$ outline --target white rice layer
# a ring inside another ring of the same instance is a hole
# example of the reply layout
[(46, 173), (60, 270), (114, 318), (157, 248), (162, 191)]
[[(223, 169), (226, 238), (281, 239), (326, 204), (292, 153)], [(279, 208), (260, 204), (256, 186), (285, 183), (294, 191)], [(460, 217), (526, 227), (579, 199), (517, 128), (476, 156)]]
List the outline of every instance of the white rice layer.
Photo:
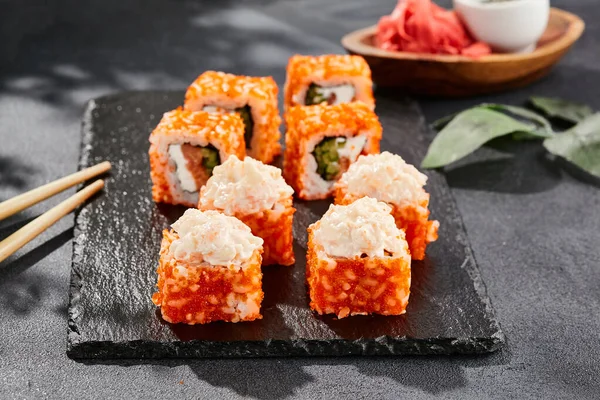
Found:
[[(345, 102), (360, 101), (370, 105), (370, 94), (372, 90), (372, 82), (367, 78), (360, 76), (350, 76), (341, 75), (337, 76), (334, 76), (329, 79), (324, 79), (319, 76), (314, 76), (312, 80), (309, 76), (307, 80), (308, 83), (304, 86), (299, 88), (297, 92), (293, 94), (292, 99), (294, 104), (304, 105), (307, 91), (311, 83), (313, 83), (324, 88), (337, 87), (344, 87), (351, 86), (353, 95), (350, 101), (339, 101), (334, 104), (339, 104)], [(342, 91), (341, 95), (346, 99), (349, 92), (347, 88)]]
[[(199, 194), (198, 190), (192, 192), (187, 190), (182, 186), (182, 182), (177, 172), (178, 164), (176, 160), (171, 156), (169, 151), (172, 145), (180, 146), (185, 143), (195, 146), (205, 147), (212, 144), (219, 152), (221, 162), (225, 162), (229, 155), (220, 149), (220, 143), (214, 140), (209, 141), (205, 138), (208, 133), (208, 128), (205, 128), (206, 132), (202, 132), (193, 135), (186, 135), (186, 132), (182, 130), (180, 135), (171, 135), (167, 136), (161, 135), (151, 137), (151, 142), (156, 146), (161, 162), (167, 165), (165, 175), (169, 188), (170, 193), (175, 201), (183, 204), (187, 203), (198, 204)], [(189, 189), (192, 185), (185, 184)], [(179, 165), (183, 161), (179, 158)], [(224, 129), (219, 126), (215, 129)]]
[(182, 189), (188, 192), (198, 192), (199, 188), (198, 188), (195, 180), (193, 174), (189, 170), (187, 166), (187, 162), (185, 158), (181, 149), (181, 144), (173, 144), (169, 146), (168, 151), (169, 155), (175, 164), (176, 166), (176, 174)]
[(335, 181), (326, 181), (317, 172), (318, 165), (313, 153), (315, 148), (325, 137), (338, 136), (347, 138), (346, 144), (343, 148), (338, 150), (339, 157), (345, 157), (349, 159), (350, 163), (354, 163), (362, 151), (367, 141), (367, 137), (363, 134), (355, 135), (349, 132), (336, 134), (333, 132), (316, 136), (311, 139), (307, 144), (304, 162), (307, 167), (306, 175), (304, 178), (304, 191), (309, 196), (324, 196), (331, 192)]

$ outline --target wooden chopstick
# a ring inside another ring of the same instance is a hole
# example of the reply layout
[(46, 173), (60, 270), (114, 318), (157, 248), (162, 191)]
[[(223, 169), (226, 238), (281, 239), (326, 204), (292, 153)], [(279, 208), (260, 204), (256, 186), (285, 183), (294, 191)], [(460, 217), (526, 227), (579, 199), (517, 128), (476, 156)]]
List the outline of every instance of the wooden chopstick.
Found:
[(0, 263), (37, 236), (57, 221), (83, 203), (97, 192), (103, 188), (104, 184), (104, 180), (97, 180), (91, 184), (43, 214), (0, 242)]
[(22, 194), (0, 203), (0, 221), (35, 204), (48, 198), (73, 186), (106, 172), (110, 170), (111, 166), (110, 162), (106, 161), (54, 181)]

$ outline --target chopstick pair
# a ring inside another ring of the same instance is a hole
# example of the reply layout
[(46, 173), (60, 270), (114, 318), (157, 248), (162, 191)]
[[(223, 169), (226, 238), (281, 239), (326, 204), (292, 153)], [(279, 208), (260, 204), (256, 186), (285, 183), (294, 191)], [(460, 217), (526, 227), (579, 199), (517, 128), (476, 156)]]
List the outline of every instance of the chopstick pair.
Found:
[[(27, 224), (2, 241), (0, 243), (0, 263), (33, 239), (64, 216), (68, 214), (104, 187), (104, 181), (99, 179)], [(44, 200), (75, 185), (107, 172), (111, 169), (111, 164), (106, 161), (52, 182), (0, 203), (0, 221), (35, 204)]]

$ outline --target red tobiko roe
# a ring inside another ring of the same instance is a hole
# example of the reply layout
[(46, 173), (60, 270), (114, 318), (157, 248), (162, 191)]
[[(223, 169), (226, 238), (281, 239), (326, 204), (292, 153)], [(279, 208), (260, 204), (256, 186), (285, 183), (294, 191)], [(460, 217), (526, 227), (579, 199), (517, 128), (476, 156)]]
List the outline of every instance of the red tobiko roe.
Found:
[(476, 58), (486, 55), (491, 54), (491, 47), (485, 43), (474, 40), (470, 35), (455, 12), (447, 10), (434, 4), (431, 0), (400, 0), (391, 14), (382, 17), (378, 24), (375, 45), (384, 50), (418, 53), (461, 55)]

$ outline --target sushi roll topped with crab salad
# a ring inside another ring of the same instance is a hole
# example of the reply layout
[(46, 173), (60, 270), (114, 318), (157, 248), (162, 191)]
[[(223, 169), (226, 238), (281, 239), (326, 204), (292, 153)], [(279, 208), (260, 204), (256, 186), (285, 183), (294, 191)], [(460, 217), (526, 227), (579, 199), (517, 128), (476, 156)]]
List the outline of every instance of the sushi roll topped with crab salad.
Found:
[(202, 324), (217, 320), (232, 322), (249, 321), (262, 318), (260, 308), (263, 297), (262, 284), (261, 259), (263, 240), (253, 235), (248, 227), (237, 219), (214, 211), (203, 212), (195, 209), (188, 209), (179, 220), (175, 222), (170, 230), (164, 230), (159, 259), (157, 291), (152, 298), (153, 302), (160, 307), (163, 318), (170, 323)]
[(400, 156), (387, 152), (379, 154), (362, 156), (354, 163), (348, 169), (335, 184), (335, 204), (350, 204), (363, 197), (370, 197), (386, 203), (391, 207), (397, 226), (405, 231), (413, 259), (420, 260), (424, 258), (427, 244), (436, 240), (440, 222), (428, 220), (430, 212), (428, 208), (430, 195), (425, 191), (424, 187), (427, 181), (427, 176), (419, 171), (412, 165), (405, 162)]
[(404, 232), (396, 226), (394, 219), (391, 215), (391, 207), (372, 198), (364, 197), (348, 205), (332, 205), (321, 219), (309, 227), (307, 263), (307, 277), (311, 302), (311, 308), (321, 314), (335, 313), (339, 319), (350, 315), (376, 313), (387, 315), (398, 315), (405, 312), (410, 290), (410, 270), (411, 258)]
[(266, 165), (255, 159), (247, 157), (242, 161), (233, 155), (224, 163), (214, 169), (213, 175), (202, 189), (198, 208), (202, 210), (216, 210), (237, 217), (251, 228), (254, 234), (265, 240), (264, 246), (263, 265), (277, 264), (284, 265), (294, 264), (292, 223), (295, 210), (292, 197), (294, 191), (284, 180), (280, 169), (272, 166)]
[(265, 164), (250, 157), (240, 160), (237, 156), (232, 156), (219, 166), (214, 169), (212, 177), (208, 181), (206, 185), (202, 188), (199, 206), (223, 211), (227, 214), (233, 214), (237, 213), (250, 214), (266, 210), (277, 209), (291, 200), (293, 190), (285, 181), (279, 168)]

